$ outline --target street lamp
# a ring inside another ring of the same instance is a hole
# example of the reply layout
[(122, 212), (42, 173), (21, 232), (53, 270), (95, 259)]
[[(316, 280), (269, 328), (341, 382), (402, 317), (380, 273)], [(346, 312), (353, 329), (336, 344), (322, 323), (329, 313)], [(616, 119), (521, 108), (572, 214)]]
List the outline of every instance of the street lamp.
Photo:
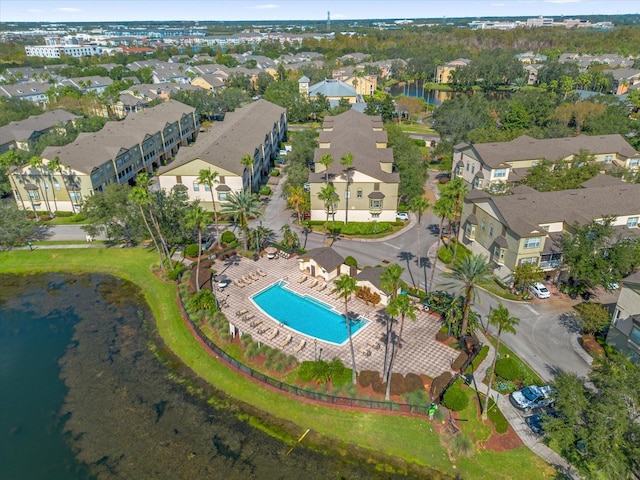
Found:
[(317, 339), (314, 339), (314, 361), (316, 361), (318, 360), (317, 353)]

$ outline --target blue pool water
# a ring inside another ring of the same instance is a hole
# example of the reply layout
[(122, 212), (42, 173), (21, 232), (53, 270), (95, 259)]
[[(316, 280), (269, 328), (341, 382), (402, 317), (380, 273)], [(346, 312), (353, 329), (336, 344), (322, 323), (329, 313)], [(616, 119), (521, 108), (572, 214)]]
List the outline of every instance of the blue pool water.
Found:
[[(349, 339), (344, 317), (326, 304), (316, 299), (306, 296), (301, 296), (289, 290), (279, 283), (276, 283), (254, 295), (251, 299), (263, 312), (278, 322), (283, 324), (287, 327), (309, 337), (313, 337), (326, 342), (340, 345)], [(351, 330), (352, 336), (370, 322), (361, 317), (351, 321)]]

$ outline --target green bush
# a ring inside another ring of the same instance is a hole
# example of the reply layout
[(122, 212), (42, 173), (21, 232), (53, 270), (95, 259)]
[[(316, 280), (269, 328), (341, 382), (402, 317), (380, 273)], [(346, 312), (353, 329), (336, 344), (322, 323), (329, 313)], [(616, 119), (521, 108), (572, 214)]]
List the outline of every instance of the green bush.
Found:
[(186, 269), (186, 266), (181, 262), (177, 262), (174, 268), (168, 271), (167, 277), (171, 280), (176, 281), (180, 276)]
[(184, 256), (189, 257), (193, 258), (198, 256), (199, 250), (198, 244), (191, 244), (187, 245), (184, 251)]
[(348, 266), (357, 267), (358, 266), (357, 261), (353, 256), (347, 256), (344, 261), (344, 264)]
[(447, 342), (450, 337), (448, 333), (447, 327), (443, 327), (446, 329), (443, 331), (441, 330), (436, 333), (435, 337), (437, 341), (444, 342), (442, 343)]
[(236, 235), (231, 231), (227, 230), (222, 233), (221, 238), (221, 242), (226, 245), (234, 243), (236, 240)]
[[(405, 382), (405, 378), (402, 374), (393, 372), (391, 376), (391, 382), (390, 395), (400, 395), (406, 392)], [(386, 384), (385, 387), (386, 390)]]
[(461, 411), (465, 409), (468, 405), (469, 399), (467, 395), (461, 388), (461, 382), (457, 380), (454, 384), (447, 389), (443, 397), (443, 402), (445, 406), (449, 409), (453, 411)]
[(262, 186), (259, 191), (259, 194), (262, 195), (266, 196), (271, 195), (272, 192), (270, 187), (268, 185)]
[(75, 214), (73, 212), (65, 211), (55, 211), (54, 214), (57, 217), (71, 217)]
[(278, 169), (272, 169), (269, 175), (273, 177), (276, 177), (280, 175), (280, 170)]
[(422, 378), (418, 375), (414, 373), (408, 373), (405, 377), (404, 384), (405, 388), (405, 392), (413, 392), (421, 390), (424, 393), (424, 384)]
[(453, 254), (453, 252), (445, 246), (442, 246), (438, 251), (438, 257), (441, 262), (445, 264), (450, 264), (452, 260)]
[(426, 407), (430, 404), (430, 400), (426, 392), (423, 387), (423, 389), (410, 392), (403, 394), (402, 397), (404, 402), (409, 404), (416, 405), (422, 405)]
[(495, 374), (503, 379), (512, 381), (520, 378), (521, 373), (520, 364), (515, 358), (511, 357), (505, 357), (497, 360), (495, 367)]

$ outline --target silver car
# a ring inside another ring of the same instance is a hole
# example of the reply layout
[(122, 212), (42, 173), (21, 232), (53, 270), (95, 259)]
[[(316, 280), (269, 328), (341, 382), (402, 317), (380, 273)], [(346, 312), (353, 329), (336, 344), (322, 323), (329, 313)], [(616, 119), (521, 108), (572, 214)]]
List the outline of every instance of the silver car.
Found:
[(554, 403), (555, 399), (554, 396), (555, 391), (549, 386), (530, 386), (511, 393), (509, 398), (511, 402), (515, 407), (524, 411), (528, 411), (532, 409), (546, 407)]

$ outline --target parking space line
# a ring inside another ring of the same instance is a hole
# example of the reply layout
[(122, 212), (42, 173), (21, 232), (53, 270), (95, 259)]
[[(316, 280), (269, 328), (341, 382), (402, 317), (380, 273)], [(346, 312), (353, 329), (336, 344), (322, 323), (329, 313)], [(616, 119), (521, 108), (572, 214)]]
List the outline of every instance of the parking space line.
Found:
[(398, 250), (402, 247), (400, 247), (396, 246), (386, 242), (383, 242), (383, 244)]
[(527, 308), (533, 313), (536, 315), (539, 315), (539, 313), (529, 305), (526, 305), (526, 309)]

